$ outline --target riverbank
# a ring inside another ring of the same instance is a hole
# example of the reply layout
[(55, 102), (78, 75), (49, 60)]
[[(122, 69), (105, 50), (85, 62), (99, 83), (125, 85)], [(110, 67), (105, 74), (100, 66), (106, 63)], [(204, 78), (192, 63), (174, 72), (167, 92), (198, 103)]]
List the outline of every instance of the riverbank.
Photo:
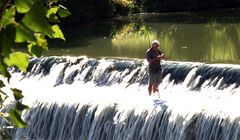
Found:
[(61, 4), (67, 7), (71, 11), (72, 15), (67, 18), (63, 23), (84, 23), (90, 21), (101, 19), (126, 16), (142, 13), (166, 13), (187, 12), (191, 12), (207, 16), (221, 16), (221, 12), (219, 14), (215, 11), (224, 11), (231, 13), (231, 15), (235, 15), (239, 13), (234, 10), (240, 8), (240, 1), (236, 0), (229, 1), (221, 0), (216, 1), (216, 0), (201, 1), (195, 0), (190, 1), (188, 0), (177, 1), (177, 0), (132, 0), (108, 0), (110, 1), (102, 0), (92, 0), (88, 1), (82, 0), (77, 1), (77, 0), (71, 1), (62, 1)]

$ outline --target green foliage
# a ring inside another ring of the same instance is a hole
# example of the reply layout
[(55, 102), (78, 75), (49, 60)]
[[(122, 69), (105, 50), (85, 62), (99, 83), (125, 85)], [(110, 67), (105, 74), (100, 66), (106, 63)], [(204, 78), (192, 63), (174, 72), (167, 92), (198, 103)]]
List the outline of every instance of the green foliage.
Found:
[[(156, 33), (152, 31), (144, 25), (137, 24), (133, 23), (129, 24), (124, 26), (118, 31), (112, 34), (112, 43), (114, 47), (120, 47), (135, 48), (139, 48), (139, 46), (148, 47), (151, 39), (157, 38), (157, 34)], [(145, 45), (145, 46), (143, 45), (144, 43)]]
[(15, 108), (11, 108), (9, 114), (9, 116), (11, 120), (12, 121), (14, 126), (18, 128), (23, 128), (28, 126), (26, 122), (22, 120), (21, 115), (22, 111), (29, 108), (29, 107), (21, 103), (21, 99), (25, 96), (22, 95), (22, 91), (18, 89), (11, 89), (13, 92), (14, 97), (16, 101), (16, 103)]
[(63, 0), (60, 2), (67, 7), (71, 11), (72, 15), (69, 17), (72, 22), (85, 22), (91, 20), (102, 18), (110, 18), (117, 15), (118, 16), (125, 16), (136, 11), (140, 11), (135, 9), (137, 9), (136, 1), (134, 0)]
[(57, 11), (58, 13), (59, 7), (55, 6), (57, 7), (54, 7), (48, 10), (46, 16), (49, 20), (50, 22), (55, 23), (59, 23), (60, 22), (58, 16), (56, 15)]
[(26, 72), (26, 70), (28, 66), (28, 60), (29, 58), (27, 54), (20, 52), (15, 52), (13, 53), (12, 53), (8, 56), (10, 57), (6, 57), (5, 62), (8, 66), (13, 67), (11, 66), (16, 66), (21, 70), (24, 72)]
[(202, 10), (225, 9), (223, 8), (239, 8), (240, 1), (238, 0), (230, 0), (232, 1), (226, 0), (136, 0), (137, 4), (141, 9), (142, 12), (170, 12), (189, 11), (194, 12)]
[[(29, 64), (29, 55), (40, 56), (44, 50), (48, 50), (47, 38), (57, 38), (65, 40), (64, 36), (60, 28), (56, 23), (60, 22), (59, 18), (64, 18), (70, 15), (70, 12), (64, 7), (58, 4), (58, 0), (1, 0), (0, 3), (0, 74), (6, 77), (8, 81), (11, 76), (7, 69), (9, 67), (17, 66), (22, 72), (26, 72), (27, 68)], [(0, 78), (0, 116), (1, 120), (5, 120), (5, 127), (10, 126), (14, 126), (20, 128), (27, 127), (27, 123), (21, 118), (22, 111), (29, 108), (29, 107), (21, 103), (23, 96), (21, 90), (17, 89), (11, 89), (15, 100), (15, 107), (12, 107), (8, 113), (8, 111), (4, 111), (7, 103), (5, 99), (9, 98), (8, 94), (3, 91), (3, 88), (5, 88), (5, 84)], [(29, 53), (15, 52), (13, 47), (19, 43), (25, 44), (28, 49)], [(9, 136), (4, 130), (3, 126), (1, 124), (0, 129), (0, 138), (9, 138)]]
[(14, 26), (16, 27), (16, 35), (15, 42), (17, 43), (28, 42), (32, 42), (36, 41), (34, 34), (34, 32), (30, 30), (25, 26), (21, 24), (19, 25)]
[(0, 88), (3, 88), (5, 85), (2, 80), (1, 82), (0, 80)]
[(43, 5), (41, 1), (37, 0), (33, 5), (29, 12), (27, 13), (26, 13), (21, 22), (22, 25), (26, 27), (30, 30), (36, 33), (39, 32), (40, 32), (45, 35), (49, 35), (47, 36), (52, 37), (53, 32), (50, 25), (45, 17), (47, 12), (47, 10)]
[(16, 30), (14, 26), (14, 25), (11, 24), (9, 25), (3, 30), (2, 29), (2, 34), (0, 35), (1, 47), (1, 55), (7, 57), (8, 57), (11, 52), (11, 46), (13, 46), (15, 38), (15, 34)]
[(65, 18), (71, 15), (70, 11), (67, 10), (66, 7), (65, 7), (61, 5), (60, 4), (58, 11), (57, 11), (59, 15), (61, 18)]
[(239, 0), (183, 0), (61, 0), (61, 4), (62, 3), (68, 7), (72, 13), (68, 20), (72, 22), (86, 22), (90, 20), (93, 20), (101, 18), (110, 18), (116, 16), (124, 16), (133, 14), (137, 13), (168, 12), (173, 12), (186, 11), (184, 12), (192, 11), (194, 12), (202, 10), (208, 10), (228, 8), (239, 8), (240, 2)]
[(34, 2), (34, 0), (15, 0), (15, 3), (17, 7), (17, 11), (20, 13), (25, 13), (29, 11), (32, 6), (32, 5)]
[(22, 120), (24, 119), (21, 118), (21, 111), (19, 111), (16, 109), (11, 109), (9, 113), (9, 116), (11, 120), (12, 121), (14, 126), (18, 128), (23, 128), (28, 126), (26, 122)]
[(14, 23), (15, 17), (14, 19), (15, 15), (15, 10), (16, 12), (15, 7), (16, 6), (11, 6), (10, 8), (6, 9), (1, 18), (0, 24), (0, 28), (3, 28), (10, 24)]

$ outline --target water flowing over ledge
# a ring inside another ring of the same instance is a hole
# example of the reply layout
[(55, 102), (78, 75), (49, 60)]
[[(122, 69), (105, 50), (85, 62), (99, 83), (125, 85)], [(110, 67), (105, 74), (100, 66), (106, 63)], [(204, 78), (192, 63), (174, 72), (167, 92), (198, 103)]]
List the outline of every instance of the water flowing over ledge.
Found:
[[(148, 83), (148, 72), (147, 63), (145, 60), (131, 59), (130, 60), (124, 59), (113, 59), (107, 58), (99, 59), (83, 57), (45, 57), (41, 58), (35, 58), (31, 59), (27, 74), (23, 75), (23, 78), (37, 77), (40, 79), (48, 76), (51, 77), (51, 83), (57, 86), (63, 84), (72, 84), (73, 82), (80, 81), (85, 83), (92, 82), (98, 86), (109, 86), (117, 84), (125, 84), (128, 86), (132, 84), (145, 85)], [(189, 62), (176, 62), (166, 61), (162, 63), (163, 71), (163, 77), (166, 82), (176, 84), (182, 84), (188, 88), (195, 90), (201, 90), (201, 88), (212, 87), (219, 89), (224, 89), (230, 86), (233, 88), (238, 88), (240, 83), (240, 65), (218, 64), (209, 64)]]
[(161, 100), (159, 100), (157, 95), (149, 97), (147, 91), (148, 78), (147, 67), (147, 61), (139, 59), (122, 59), (104, 58), (100, 59), (83, 57), (45, 57), (31, 59), (27, 74), (23, 74), (15, 69), (10, 70), (13, 75), (10, 81), (10, 85), (22, 89), (25, 94), (24, 101), (33, 107), (23, 115), (29, 124), (29, 128), (23, 129), (18, 129), (15, 134), (15, 139), (42, 139), (46, 140), (59, 139), (88, 139), (92, 140), (105, 139), (133, 140), (138, 139), (146, 140), (153, 139), (179, 140), (194, 139), (236, 139), (240, 139), (239, 122), (240, 111), (238, 111), (240, 95), (239, 82), (240, 66), (227, 64), (209, 64), (190, 62), (176, 62), (166, 61), (162, 62), (163, 70), (163, 81), (160, 86), (160, 92)]

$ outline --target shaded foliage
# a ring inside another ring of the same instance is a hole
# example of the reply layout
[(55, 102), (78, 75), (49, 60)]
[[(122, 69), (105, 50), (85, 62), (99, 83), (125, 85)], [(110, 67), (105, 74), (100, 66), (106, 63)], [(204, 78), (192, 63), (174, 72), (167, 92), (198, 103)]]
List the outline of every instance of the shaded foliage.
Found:
[(84, 22), (97, 19), (103, 18), (107, 18), (112, 17), (117, 15), (120, 16), (125, 16), (132, 12), (137, 11), (136, 5), (135, 5), (133, 0), (62, 0), (61, 3), (67, 7), (71, 11), (72, 15), (73, 16), (68, 17), (68, 18), (65, 23), (72, 22)]
[(144, 12), (150, 13), (153, 12), (176, 12), (189, 11), (193, 12), (198, 11), (218, 9), (235, 8), (240, 8), (240, 0), (184, 0), (62, 0), (61, 3), (67, 7), (72, 12), (72, 16), (68, 18), (67, 22), (84, 22), (101, 18), (109, 18), (117, 16), (124, 16), (137, 13)]

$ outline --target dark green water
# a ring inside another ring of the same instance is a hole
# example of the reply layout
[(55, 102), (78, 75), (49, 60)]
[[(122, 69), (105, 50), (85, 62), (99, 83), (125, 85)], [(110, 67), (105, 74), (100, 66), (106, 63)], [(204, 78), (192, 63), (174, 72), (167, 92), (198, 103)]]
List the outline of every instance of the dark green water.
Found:
[(145, 52), (149, 46), (149, 40), (158, 39), (161, 44), (161, 48), (166, 55), (168, 60), (179, 61), (191, 61), (213, 63), (239, 63), (240, 51), (240, 21), (238, 15), (230, 16), (232, 15), (218, 16), (207, 16), (208, 12), (200, 15), (191, 13), (182, 13), (180, 14), (145, 14), (137, 15), (133, 18), (129, 19), (125, 18), (109, 20), (106, 20), (91, 22), (79, 25), (72, 25), (64, 28), (65, 36), (67, 40), (66, 42), (61, 42), (55, 41), (50, 43), (49, 51), (44, 54), (47, 55), (63, 55), (78, 56), (85, 55), (91, 57), (116, 57), (139, 58), (145, 58)]

